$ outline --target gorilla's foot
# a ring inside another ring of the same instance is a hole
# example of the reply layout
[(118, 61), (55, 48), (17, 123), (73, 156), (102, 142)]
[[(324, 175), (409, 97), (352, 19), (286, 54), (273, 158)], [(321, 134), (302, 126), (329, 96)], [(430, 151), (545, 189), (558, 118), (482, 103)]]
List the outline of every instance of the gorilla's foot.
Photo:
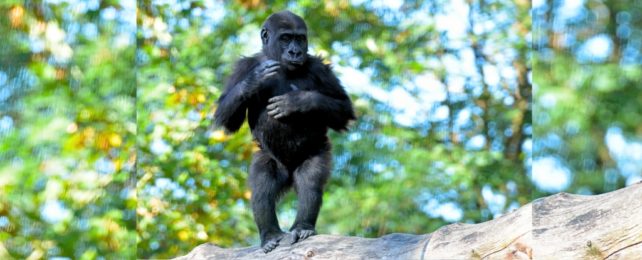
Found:
[(282, 232), (279, 232), (275, 233), (266, 235), (266, 238), (262, 241), (261, 246), (264, 253), (268, 253), (273, 250), (278, 246), (280, 242), (287, 234), (288, 233)]
[(292, 230), (291, 231), (292, 240), (291, 244), (293, 244), (304, 240), (311, 236), (315, 235), (316, 233), (317, 232), (313, 229), (306, 229), (300, 228), (296, 228)]

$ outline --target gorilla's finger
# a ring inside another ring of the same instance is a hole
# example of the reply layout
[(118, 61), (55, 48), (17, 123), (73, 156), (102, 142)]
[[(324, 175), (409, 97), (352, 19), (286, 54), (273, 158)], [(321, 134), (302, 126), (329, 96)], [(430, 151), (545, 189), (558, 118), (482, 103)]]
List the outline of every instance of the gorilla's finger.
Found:
[(278, 71), (280, 68), (280, 64), (277, 63), (265, 68), (265, 71)]
[(286, 96), (284, 95), (279, 95), (281, 96), (276, 96), (269, 99), (268, 102), (271, 103), (275, 103), (280, 101), (284, 101), (286, 98)]
[(280, 119), (286, 116), (286, 114), (282, 112), (274, 116), (275, 119)]
[(266, 60), (264, 63), (266, 66), (267, 67), (276, 65), (281, 64), (277, 61), (273, 60), (269, 59), (270, 60)]
[(267, 66), (261, 66), (261, 68), (259, 70), (260, 73), (263, 74), (269, 73), (271, 72), (275, 72), (279, 70), (280, 69), (280, 65), (278, 63), (265, 67)]
[(273, 110), (278, 108), (278, 104), (276, 103), (272, 103), (268, 105), (267, 108), (269, 110)]
[(274, 117), (278, 114), (279, 114), (279, 110), (277, 109), (272, 110), (268, 111), (268, 115)]
[(272, 70), (264, 72), (264, 75), (268, 75), (269, 74), (270, 76), (275, 75), (279, 72), (277, 67), (277, 70)]
[(278, 68), (280, 67), (280, 63), (276, 62), (273, 63), (269, 64), (268, 64), (263, 68), (267, 69), (271, 69)]
[(262, 75), (262, 79), (266, 79), (273, 76), (277, 74), (277, 72), (271, 72), (267, 74), (266, 73), (263, 77)]

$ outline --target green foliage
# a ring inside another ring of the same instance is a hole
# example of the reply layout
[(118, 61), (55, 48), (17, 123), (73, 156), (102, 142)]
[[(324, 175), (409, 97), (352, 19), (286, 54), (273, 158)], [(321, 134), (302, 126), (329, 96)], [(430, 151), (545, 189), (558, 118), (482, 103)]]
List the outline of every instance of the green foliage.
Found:
[[(638, 43), (642, 38), (640, 28), (642, 16), (640, 3), (617, 1), (604, 1), (597, 4), (586, 4), (578, 7), (576, 16), (569, 18), (559, 18), (553, 30), (553, 17), (549, 16), (552, 7), (547, 5), (540, 6), (535, 11), (538, 27), (534, 28), (537, 50), (534, 64), (536, 89), (534, 159), (550, 157), (560, 161), (563, 166), (573, 173), (569, 186), (564, 189), (574, 193), (597, 194), (620, 188), (641, 178), (639, 164), (640, 152), (634, 148), (642, 142), (642, 127), (639, 123), (642, 119), (642, 94), (639, 83), (642, 79), (642, 69)], [(599, 10), (609, 14), (603, 19), (592, 19), (590, 14)]]
[[(120, 20), (103, 20), (71, 10), (69, 6), (48, 4), (32, 5), (11, 4), (1, 7), (0, 32), (8, 38), (8, 44), (2, 46), (0, 69), (3, 95), (9, 95), (0, 102), (0, 116), (4, 121), (0, 144), (0, 258), (36, 259), (63, 256), (79, 259), (114, 258), (123, 259), (135, 257), (135, 194), (133, 176), (135, 157), (135, 75), (130, 68), (134, 67), (134, 51), (131, 44), (118, 44), (115, 39), (132, 34), (132, 25)], [(88, 35), (67, 30), (86, 24), (95, 24), (95, 34)], [(65, 14), (67, 19), (50, 19)]]
[[(236, 59), (259, 51), (258, 28), (270, 13), (287, 8), (304, 17), (310, 29), (311, 52), (332, 63), (351, 95), (358, 117), (347, 133), (331, 133), (335, 162), (333, 175), (327, 188), (318, 225), (319, 232), (372, 237), (394, 232), (428, 233), (449, 222), (484, 222), (532, 200), (535, 188), (529, 178), (531, 131), (531, 89), (528, 59), (531, 20), (527, 1), (467, 1), (457, 8), (449, 1), (404, 2), (399, 7), (342, 1), (273, 1), (268, 4), (257, 1), (224, 2), (220, 1), (151, 2), (103, 1), (95, 6), (83, 1), (22, 2), (6, 1), (0, 4), (0, 32), (4, 38), (0, 51), (0, 258), (132, 259), (137, 258), (168, 258), (183, 254), (200, 243), (211, 242), (223, 246), (247, 246), (259, 242), (248, 202), (251, 194), (245, 182), (252, 153), (258, 149), (246, 124), (234, 135), (211, 127), (215, 103)], [(541, 92), (561, 98), (554, 109), (539, 110), (547, 118), (539, 132), (545, 135), (555, 125), (575, 123), (581, 132), (608, 128), (615, 117), (624, 133), (639, 133), (639, 95), (633, 94), (641, 75), (639, 67), (606, 63), (578, 73), (571, 55), (556, 55), (554, 60), (544, 60), (539, 66), (556, 68), (534, 76)], [(295, 195), (284, 196), (278, 214), (284, 228), (292, 223), (295, 213)], [(597, 146), (579, 139), (566, 139), (573, 152), (593, 153)], [(454, 13), (448, 22), (467, 20), (459, 32), (440, 18)], [(598, 188), (601, 180), (577, 178)], [(368, 82), (349, 81), (353, 76), (364, 76)], [(553, 88), (571, 82), (575, 88)], [(589, 93), (587, 98), (576, 93)]]

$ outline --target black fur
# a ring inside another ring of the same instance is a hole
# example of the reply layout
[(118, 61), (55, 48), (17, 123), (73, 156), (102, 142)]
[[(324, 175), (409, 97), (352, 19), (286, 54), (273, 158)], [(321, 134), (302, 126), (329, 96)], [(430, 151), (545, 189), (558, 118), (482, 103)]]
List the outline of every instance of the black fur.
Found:
[(329, 66), (322, 63), (321, 59), (307, 55), (307, 28), (301, 18), (286, 11), (271, 15), (264, 24), (261, 34), (263, 45), (262, 53), (240, 59), (228, 81), (224, 92), (219, 99), (215, 117), (215, 124), (223, 127), (229, 132), (235, 132), (240, 128), (247, 115), (249, 126), (261, 150), (254, 155), (250, 169), (249, 183), (252, 190), (251, 202), (255, 220), (259, 229), (263, 251), (267, 253), (274, 249), (286, 234), (279, 227), (275, 210), (278, 198), (290, 187), (294, 187), (298, 198), (297, 216), (290, 230), (294, 243), (315, 234), (315, 225), (322, 202), (323, 189), (331, 170), (331, 146), (327, 137), (328, 128), (338, 131), (346, 130), (349, 121), (355, 119), (351, 101)]

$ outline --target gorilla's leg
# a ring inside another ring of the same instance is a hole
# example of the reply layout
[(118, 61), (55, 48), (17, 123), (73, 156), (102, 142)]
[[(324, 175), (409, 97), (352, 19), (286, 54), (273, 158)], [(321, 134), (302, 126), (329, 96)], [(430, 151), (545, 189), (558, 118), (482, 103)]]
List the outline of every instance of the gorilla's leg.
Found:
[(288, 185), (288, 174), (283, 168), (278, 166), (278, 162), (273, 159), (264, 151), (259, 151), (253, 156), (253, 160), (250, 169), (249, 183), (252, 191), (251, 201), (254, 218), (260, 232), (261, 246), (265, 253), (269, 252), (276, 248), (281, 240), (286, 234), (280, 229), (275, 211), (275, 207), (279, 196)]
[(303, 240), (316, 233), (315, 227), (320, 208), (322, 203), (323, 189), (330, 175), (331, 169), (331, 154), (329, 150), (309, 158), (300, 165), (294, 172), (294, 186), (296, 190), (298, 199), (297, 214), (295, 221), (291, 229), (293, 238), (292, 243)]

